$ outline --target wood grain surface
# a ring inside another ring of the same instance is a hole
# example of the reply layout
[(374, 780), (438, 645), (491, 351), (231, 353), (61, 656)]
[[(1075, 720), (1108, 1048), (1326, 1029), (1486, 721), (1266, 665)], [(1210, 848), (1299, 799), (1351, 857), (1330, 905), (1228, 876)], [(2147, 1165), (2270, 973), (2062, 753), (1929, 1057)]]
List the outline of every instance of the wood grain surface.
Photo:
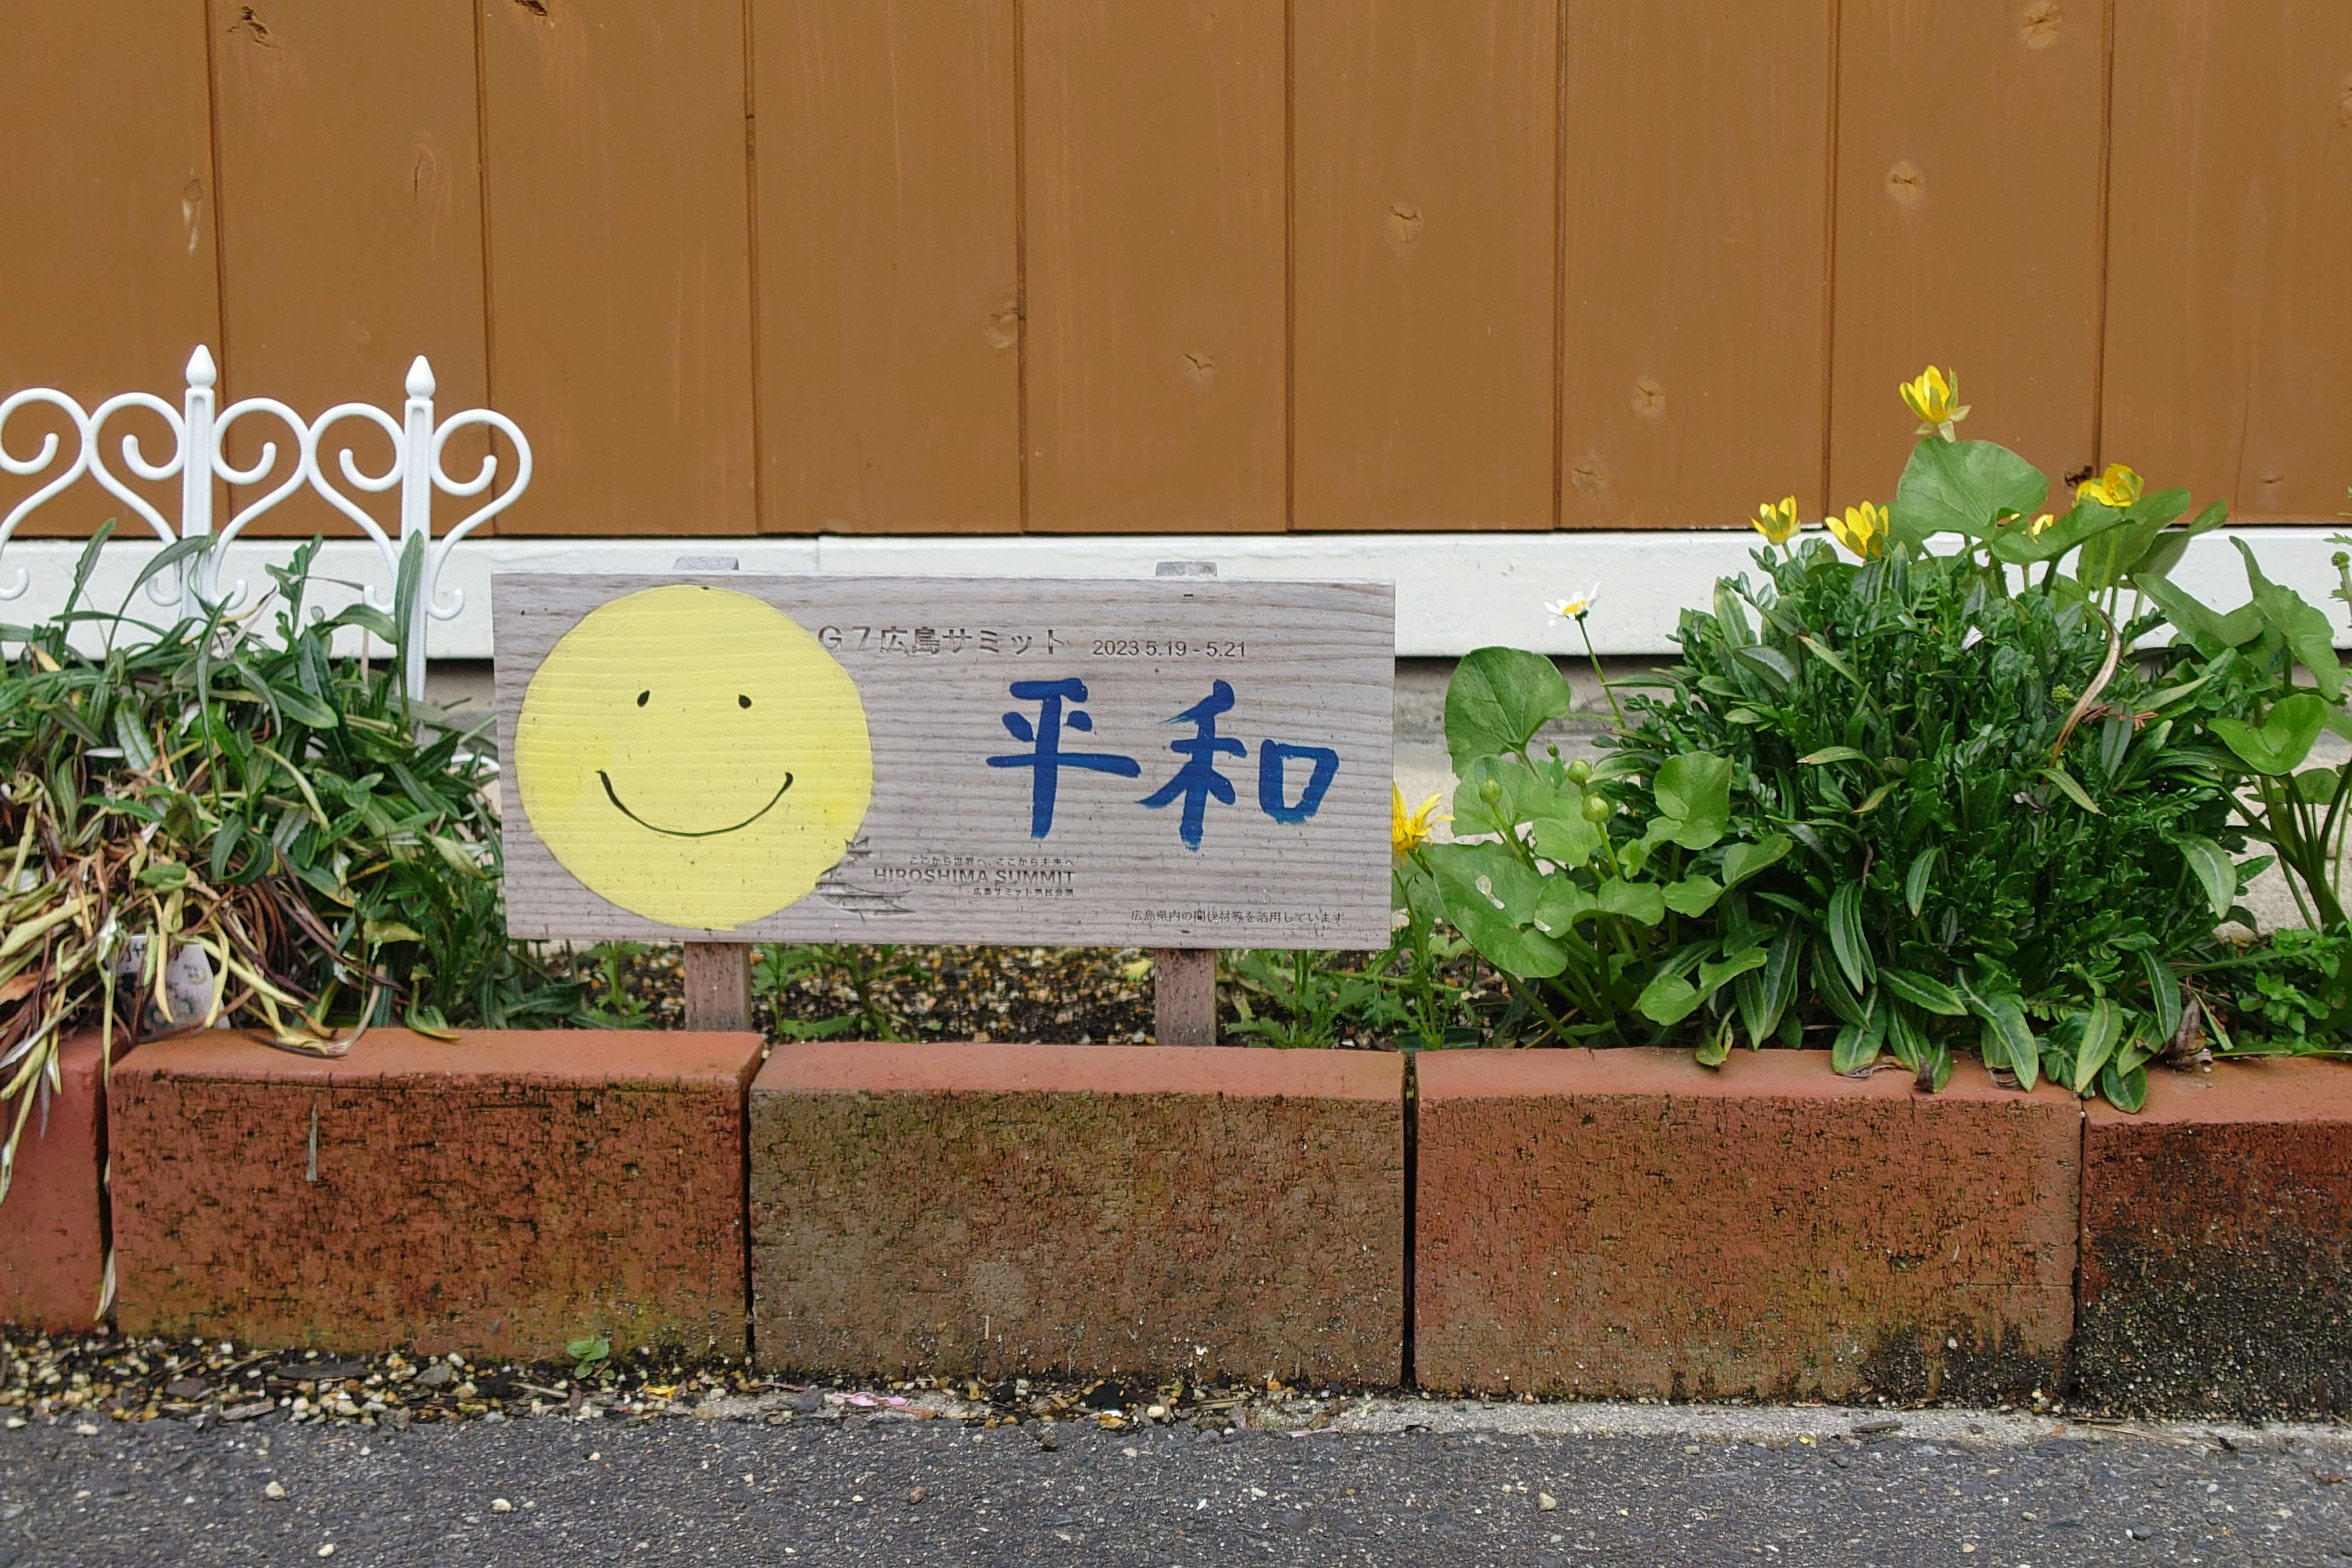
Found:
[[(415, 0), (409, 4), (0, 0), (0, 146), (16, 154), (0, 232), (0, 386), (179, 394), (190, 350), (212, 345), (226, 396), (399, 403), (398, 370), (418, 351), (434, 357), (445, 410), (488, 400), (529, 433), (537, 475), (499, 533), (645, 537), (775, 533), (1123, 533), (1728, 526), (1791, 492), (1806, 516), (1887, 490), (1910, 436), (1893, 387), (1928, 362), (1958, 367), (1975, 435), (2009, 441), (2053, 476), (2109, 460), (2231, 500), (2240, 520), (2340, 526), (2352, 448), (2336, 383), (2351, 353), (2352, 4), (2340, 0)], [(124, 509), (87, 481), (24, 530), (79, 534)], [(265, 531), (349, 527), (306, 500), (264, 521)], [(20, 457), (56, 426), (37, 415), (11, 431)], [(0, 474), (0, 507), (31, 485)]]
[[(2044, 0), (1847, 0), (1840, 22), (1835, 315), (1829, 508), (1889, 496), (1912, 447), (1916, 427), (1895, 389), (1928, 363), (1957, 368), (1972, 414), (1960, 434), (2010, 445), (2056, 479), (2092, 462), (2095, 424), (2102, 254), (2102, 142), (2105, 38), (2100, 8)], [(1955, 79), (1973, 84), (1966, 94), (1948, 90)]]
[[(678, 576), (520, 574), (493, 578), (501, 756), (515, 760), (517, 721), (531, 680), (551, 648), (597, 606), (646, 588), (679, 582), (747, 595), (780, 610), (819, 640), (856, 683), (873, 750), (872, 802), (845, 858), (801, 901), (724, 932), (663, 925), (608, 902), (562, 865), (528, 820), (513, 765), (501, 779), (509, 931), (516, 938), (1073, 943), (1166, 947), (1380, 948), (1388, 941), (1394, 592), (1389, 584), (682, 574)], [(1146, 806), (1188, 763), (1172, 743), (1200, 739), (1196, 721), (1171, 721), (1213, 694), (1231, 697), (1213, 734), (1246, 749), (1214, 755), (1234, 799), (1204, 798), (1197, 848), (1184, 843), (1185, 801)], [(1042, 836), (1032, 756), (1045, 702), (1011, 685), (1076, 680), (1086, 694), (1063, 702), (1062, 750), (1133, 759), (1132, 775), (1065, 763)], [(1310, 748), (1332, 754), (1323, 795), (1307, 816), (1318, 767)], [(724, 752), (677, 761), (689, 767), (726, 768)], [(665, 839), (640, 832), (642, 854), (663, 855)]]
[(1314, 285), (1296, 291), (1296, 526), (1301, 529), (1551, 527), (1559, 37), (1555, 8), (1517, 0), (1301, 0), (1295, 7), (1296, 271)]
[[(209, 138), (205, 12), (183, 0), (131, 0), (110, 5), (56, 5), (31, 0), (0, 1), (0, 147), (8, 150), (8, 191), (0, 216), (0, 398), (26, 386), (56, 386), (90, 405), (121, 390), (148, 390), (177, 405), (184, 367), (196, 343), (219, 342), (214, 174)], [(24, 521), (18, 535), (85, 534), (110, 516), (145, 527), (88, 476)], [(35, 409), (11, 419), (6, 446), (20, 459), (36, 455), (46, 433), (66, 441), (58, 467), (73, 461), (68, 423)], [(137, 413), (109, 424), (114, 443), (135, 430), (152, 458), (168, 449), (160, 420)], [(0, 474), (0, 516), (48, 479)], [(180, 480), (133, 484), (173, 515)]]
[[(398, 412), (412, 359), (428, 355), (437, 381), (436, 404), (446, 411), (481, 405), (488, 396), (478, 100), (473, 89), (474, 20), (469, 0), (415, 0), (394, 8), (306, 0), (260, 8), (212, 0), (214, 85), (223, 184), (223, 336), (236, 395), (275, 396), (309, 416), (354, 399)], [(305, 489), (257, 521), (252, 533), (300, 537), (349, 531), (339, 513)], [(335, 452), (348, 446), (364, 471), (382, 473), (391, 462), (390, 444), (373, 425), (355, 420), (330, 428), (321, 465), (336, 474)], [(288, 438), (270, 420), (234, 427), (229, 448), (240, 465), (256, 461), (263, 440), (276, 440), (284, 464)], [(450, 473), (473, 474), (488, 447), (478, 430), (453, 439), (444, 456)], [(343, 488), (389, 531), (398, 533), (398, 498)], [(239, 505), (258, 498), (265, 485), (238, 489)]]
[(499, 532), (567, 535), (680, 531), (705, 535), (755, 532), (750, 207), (742, 7), (718, 0), (677, 0), (653, 6), (603, 0), (524, 5), (486, 5), (481, 26), (488, 194), (492, 396), (533, 441), (536, 473), (527, 498), (499, 520)]
[(2352, 229), (2352, 5), (2284, 0), (2125, 0), (2116, 14), (2114, 163), (2101, 462), (2127, 462), (2158, 483), (2230, 500), (2238, 521), (2336, 521), (2352, 479), (2352, 421), (2346, 418), (2345, 366), (2352, 361), (2352, 290), (2345, 283)]
[(809, 0), (752, 13), (760, 313), (764, 327), (759, 384), (764, 532), (1013, 531), (1020, 527), (1019, 361), (1022, 316), (1016, 216), (1015, 16), (1013, 0)]
[(1832, 17), (1829, 0), (1660, 0), (1632, 6), (1611, 0), (1568, 0), (1559, 508), (1565, 528), (1654, 527), (1738, 523), (1761, 500), (1794, 491), (1806, 513), (1816, 515), (1822, 465)]
[(1028, 527), (1047, 531), (1280, 531), (1286, 525), (1286, 49), (1281, 0), (1027, 0), (1023, 11), (1028, 326)]

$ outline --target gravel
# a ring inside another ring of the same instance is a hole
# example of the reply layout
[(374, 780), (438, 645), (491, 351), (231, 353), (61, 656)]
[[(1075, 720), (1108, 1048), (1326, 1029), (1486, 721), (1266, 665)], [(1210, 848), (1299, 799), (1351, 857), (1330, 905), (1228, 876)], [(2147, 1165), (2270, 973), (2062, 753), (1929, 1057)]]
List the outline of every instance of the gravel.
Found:
[[(754, 963), (754, 1026), (772, 1039), (826, 1037), (1011, 1041), (1055, 1044), (1146, 1044), (1153, 1039), (1153, 970), (1149, 953), (1135, 948), (858, 947), (805, 943), (785, 949), (781, 970), (763, 955)], [(613, 942), (584, 949), (551, 947), (540, 953), (552, 973), (585, 980), (593, 1005), (609, 1025), (677, 1029), (684, 1018), (682, 952), (675, 945)], [(1241, 954), (1221, 955), (1220, 1017), (1230, 1043), (1245, 1037), (1233, 1027), (1245, 1005), (1260, 1018), (1285, 1012), (1259, 978), (1235, 967)], [(1466, 950), (1444, 967), (1447, 981), (1469, 990), (1476, 1008), (1489, 1016), (1501, 1013), (1507, 999), (1493, 971)], [(1338, 1019), (1338, 1044), (1353, 1048), (1392, 1048), (1390, 1031), (1350, 1013)], [(1381, 956), (1353, 952), (1325, 955), (1333, 969), (1353, 972)]]
[[(961, 1040), (990, 1039), (1052, 1043), (1143, 1043), (1151, 1037), (1153, 995), (1150, 961), (1139, 949), (1105, 949), (803, 946), (790, 951), (793, 968), (776, 984), (764, 962), (755, 971), (755, 1026), (774, 1039), (809, 1034)], [(616, 1023), (665, 1029), (683, 1026), (682, 953), (676, 945), (614, 942), (593, 949), (551, 951), (543, 955), (553, 970), (587, 980), (593, 1003)]]
[(1277, 1382), (1257, 1386), (1112, 1379), (1003, 1378), (989, 1384), (929, 1377), (864, 1385), (845, 1380), (812, 1384), (763, 1377), (740, 1362), (681, 1360), (649, 1352), (583, 1363), (540, 1363), (405, 1356), (341, 1357), (196, 1340), (128, 1339), (98, 1331), (85, 1336), (18, 1335), (0, 1339), (0, 1427), (65, 1419), (121, 1424), (185, 1421), (199, 1430), (268, 1418), (375, 1431), (443, 1423), (559, 1415), (632, 1425), (685, 1414), (784, 1420), (791, 1416), (887, 1410), (992, 1426), (1043, 1418), (1086, 1418), (1100, 1423), (1231, 1418), (1235, 1411), (1322, 1408), (1338, 1396), (1305, 1400)]

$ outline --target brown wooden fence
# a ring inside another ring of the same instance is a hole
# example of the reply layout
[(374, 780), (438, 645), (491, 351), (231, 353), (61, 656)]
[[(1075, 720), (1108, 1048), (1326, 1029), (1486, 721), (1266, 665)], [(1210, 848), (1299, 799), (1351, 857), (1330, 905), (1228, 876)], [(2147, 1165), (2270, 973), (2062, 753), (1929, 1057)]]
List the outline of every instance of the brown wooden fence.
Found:
[(1810, 511), (1888, 489), (1910, 434), (1894, 384), (1927, 361), (1958, 364), (1977, 434), (2011, 441), (2054, 475), (2111, 459), (2231, 500), (2245, 519), (2329, 519), (2352, 478), (2352, 5), (2341, 0), (0, 0), (0, 385), (173, 392), (191, 344), (214, 344), (228, 395), (395, 403), (408, 355), (431, 354), (447, 407), (489, 400), (531, 434), (541, 472), (504, 534), (1672, 527), (1731, 521), (1787, 489)]

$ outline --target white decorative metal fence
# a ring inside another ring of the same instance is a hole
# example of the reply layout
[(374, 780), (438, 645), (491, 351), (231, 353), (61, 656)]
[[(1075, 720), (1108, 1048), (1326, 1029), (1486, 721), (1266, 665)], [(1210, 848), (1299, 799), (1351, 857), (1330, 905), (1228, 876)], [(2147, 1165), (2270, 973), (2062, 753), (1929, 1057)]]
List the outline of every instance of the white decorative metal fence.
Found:
[[(0, 470), (19, 477), (50, 476), (0, 519), (0, 556), (23, 519), (88, 475), (122, 503), (163, 543), (211, 536), (213, 544), (150, 581), (149, 595), (184, 619), (236, 610), (247, 600), (242, 579), (223, 589), (218, 580), (223, 549), (257, 518), (306, 487), (351, 521), (378, 549), (385, 576), (362, 589), (365, 602), (391, 616), (399, 608), (397, 589), (404, 552), (415, 551), (417, 576), (403, 629), (407, 690), (422, 696), (430, 623), (453, 619), (464, 606), (462, 589), (444, 593), (438, 581), (454, 545), (519, 500), (531, 478), (530, 445), (514, 421), (492, 410), (474, 407), (436, 421), (434, 372), (421, 354), (409, 368), (401, 418), (367, 402), (336, 404), (308, 422), (283, 401), (256, 396), (216, 408), (216, 368), (208, 349), (199, 345), (187, 362), (185, 389), (179, 406), (145, 391), (117, 394), (87, 409), (69, 395), (49, 388), (26, 388), (0, 400)], [(498, 457), (488, 452), (471, 478), (455, 478), (443, 464), (451, 437), (478, 426), (504, 436), (515, 451), (514, 473), (497, 489)], [(390, 442), (393, 460), (380, 472), (368, 472), (347, 445), (336, 450), (337, 482), (320, 461), (329, 430), (347, 419), (373, 424)], [(43, 433), (37, 451), (21, 458), (8, 447), (7, 426), (18, 410), (37, 405), (55, 409), (77, 435), (73, 459), (58, 467), (66, 443), (54, 429)], [(159, 416), (171, 433), (173, 447), (159, 459), (151, 459), (135, 433), (121, 437), (118, 469), (105, 450), (105, 426), (131, 408)], [(241, 467), (228, 456), (229, 435), (241, 421), (265, 416), (283, 427), (294, 448), (290, 466), (281, 464), (278, 441), (264, 440), (254, 461)], [(268, 488), (215, 528), (215, 482)], [(123, 476), (152, 481), (180, 480), (177, 525)], [(432, 510), (436, 493), (464, 499), (488, 499), (436, 537)], [(353, 496), (398, 490), (398, 535), (390, 534)], [(17, 599), (29, 587), (29, 573), (23, 568), (0, 572), (0, 600)]]

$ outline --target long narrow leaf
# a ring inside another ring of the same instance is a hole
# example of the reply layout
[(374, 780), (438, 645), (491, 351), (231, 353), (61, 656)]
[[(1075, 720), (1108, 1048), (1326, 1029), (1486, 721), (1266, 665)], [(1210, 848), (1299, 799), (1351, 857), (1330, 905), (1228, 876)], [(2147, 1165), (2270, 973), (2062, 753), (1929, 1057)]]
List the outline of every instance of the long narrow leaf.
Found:
[(1969, 986), (1964, 988), (1964, 1001), (1983, 1023), (1985, 1053), (1989, 1066), (2004, 1066), (2017, 1077), (2023, 1089), (2033, 1089), (2040, 1074), (2040, 1045), (2028, 1022), (2021, 998), (2012, 993), (1987, 992)]
[(150, 556), (134, 577), (123, 599), (126, 605), (155, 576), (208, 551), (215, 542), (215, 535), (198, 534), (181, 538)]
[(2088, 1009), (2084, 1018), (2081, 1044), (2077, 1047), (2073, 1077), (2073, 1087), (2077, 1094), (2086, 1094), (2121, 1040), (2124, 1020), (2121, 1009), (2112, 1001), (2102, 997)]
[(1960, 996), (1950, 987), (1928, 976), (1892, 967), (1883, 967), (1878, 973), (1881, 983), (1898, 996), (1933, 1014), (1955, 1017), (1965, 1016), (1969, 1010)]
[(1916, 919), (1922, 911), (1939, 849), (1931, 846), (1915, 858), (1906, 875), (1905, 883), (1906, 905)]
[(2077, 805), (2094, 815), (2105, 815), (2078, 781), (2061, 764), (2053, 763), (2040, 770), (2040, 776), (2051, 783)]
[(1856, 994), (1865, 991), (1874, 976), (1874, 965), (1861, 915), (1862, 887), (1850, 881), (1838, 887), (1829, 903), (1827, 924), (1832, 950), (1840, 969)]

